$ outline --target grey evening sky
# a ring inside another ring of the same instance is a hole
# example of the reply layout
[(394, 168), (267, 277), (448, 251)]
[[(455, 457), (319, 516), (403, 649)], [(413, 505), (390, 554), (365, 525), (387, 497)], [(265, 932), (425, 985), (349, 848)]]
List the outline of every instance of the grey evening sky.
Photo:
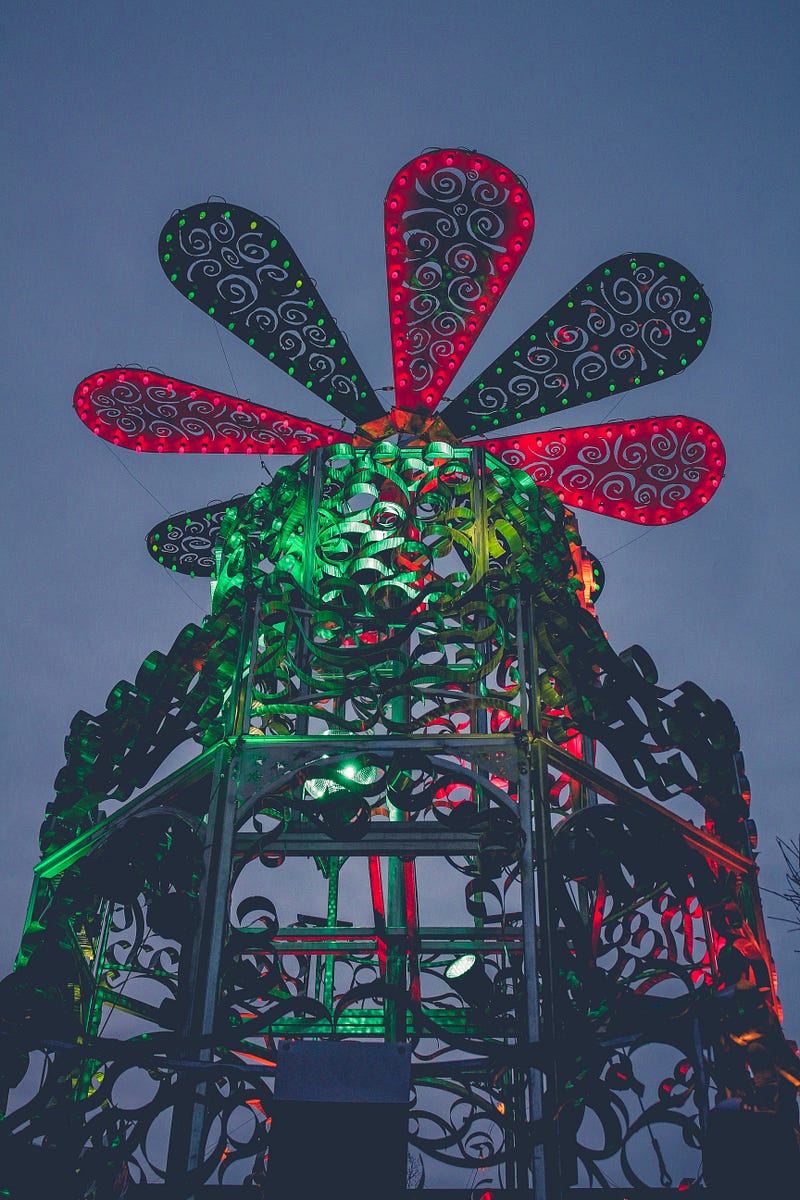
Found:
[[(728, 447), (727, 478), (709, 507), (685, 523), (647, 533), (597, 516), (582, 519), (583, 540), (606, 562), (608, 584), (599, 614), (617, 650), (638, 641), (652, 654), (667, 685), (690, 678), (730, 705), (740, 725), (761, 841), (762, 883), (781, 886), (776, 834), (794, 838), (800, 828), (797, 794), (798, 425), (794, 360), (797, 328), (797, 7), (795, 3), (505, 2), (195, 3), (12, 3), (4, 5), (2, 45), (4, 307), (2, 510), (5, 520), (3, 775), (0, 851), (0, 972), (9, 966), (21, 930), (41, 818), (75, 710), (101, 711), (110, 688), (207, 606), (205, 584), (174, 579), (147, 559), (143, 535), (162, 516), (256, 486), (259, 464), (251, 459), (117, 455), (88, 433), (71, 410), (71, 391), (84, 374), (119, 363), (138, 363), (223, 390), (233, 387), (216, 328), (168, 285), (156, 260), (156, 237), (170, 211), (217, 194), (273, 217), (295, 245), (376, 387), (391, 382), (380, 207), (388, 182), (401, 164), (430, 144), (471, 146), (505, 161), (529, 181), (538, 221), (533, 246), (460, 378), (464, 384), (534, 318), (599, 261), (626, 250), (655, 250), (685, 262), (703, 281), (715, 307), (709, 347), (684, 375), (621, 399), (615, 417), (688, 412), (714, 425)], [(240, 395), (323, 418), (322, 406), (230, 336), (224, 343)], [(770, 921), (789, 1033), (800, 1036), (800, 937)], [(608, 400), (567, 415), (569, 424), (603, 420), (612, 404)], [(767, 912), (780, 915), (779, 901), (766, 897)]]

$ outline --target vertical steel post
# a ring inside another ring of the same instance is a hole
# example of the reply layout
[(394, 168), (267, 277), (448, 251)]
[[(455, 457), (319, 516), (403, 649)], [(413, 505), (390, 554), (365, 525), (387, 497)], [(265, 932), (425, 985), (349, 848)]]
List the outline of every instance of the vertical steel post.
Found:
[[(525, 629), (523, 596), (516, 592), (516, 633), (520, 696), (520, 715), (521, 737), (524, 741), (520, 748), (519, 809), (523, 840), (520, 864), (521, 874), (521, 899), (527, 1035), (528, 1045), (536, 1048), (537, 1057), (542, 1052), (537, 935), (537, 911), (534, 812), (531, 772), (530, 737), (538, 727), (538, 688), (536, 680), (537, 663), (530, 632)], [(530, 1123), (537, 1133), (541, 1134), (543, 1117), (543, 1082), (541, 1066), (530, 1065), (527, 1072)], [(544, 1200), (547, 1196), (547, 1176), (544, 1144), (540, 1141), (533, 1146), (532, 1157), (533, 1188), (536, 1200)]]
[[(92, 973), (93, 988), (84, 1026), (86, 1034), (90, 1037), (97, 1036), (101, 1027), (103, 1004), (101, 988), (105, 963), (105, 954), (113, 910), (113, 906), (110, 901), (105, 901), (102, 907), (101, 926), (95, 946)], [(82, 1099), (88, 1095), (97, 1060), (84, 1059), (80, 1079), (76, 1087), (76, 1096)]]
[[(213, 1049), (207, 1042), (214, 1030), (220, 980), (220, 970), (228, 918), (228, 898), (232, 866), (240, 756), (237, 744), (248, 722), (256, 655), (252, 652), (258, 636), (258, 613), (257, 594), (248, 574), (246, 580), (244, 610), (242, 614), (236, 668), (228, 704), (227, 739), (219, 745), (215, 760), (203, 854), (204, 872), (200, 895), (200, 917), (192, 948), (189, 968), (184, 984), (188, 1005), (183, 1031), (183, 1040), (188, 1056), (203, 1062), (212, 1061)], [(205, 1104), (207, 1084), (185, 1087), (183, 1104), (176, 1102), (169, 1144), (166, 1181), (176, 1196), (191, 1197), (194, 1191), (186, 1176), (201, 1166), (207, 1126)]]
[[(328, 899), (326, 920), (329, 929), (337, 926), (338, 918), (339, 873), (343, 860), (338, 856), (333, 856), (328, 859)], [(323, 983), (323, 1002), (328, 1011), (332, 1011), (334, 995), (334, 980), (336, 953), (333, 949), (329, 949), (324, 958)]]
[[(397, 857), (389, 857), (387, 863), (386, 921), (388, 933), (386, 974), (387, 982), (405, 996), (407, 983), (406, 958), (408, 943), (407, 935), (404, 861)], [(407, 1006), (404, 1000), (387, 998), (385, 1005), (385, 1028), (387, 1041), (398, 1043), (407, 1041)], [(391, 702), (390, 710), (393, 720), (402, 726), (404, 733), (408, 731), (410, 712), (408, 699), (399, 696)], [(401, 823), (407, 821), (407, 814), (389, 801), (386, 797), (390, 823)], [(401, 649), (406, 650), (410, 648), (407, 640)]]
[[(387, 947), (387, 983), (404, 993), (406, 985), (406, 962), (407, 938), (404, 863), (399, 857), (389, 857), (387, 864), (387, 895), (386, 899)], [(385, 1007), (386, 1017), (385, 1025), (387, 1041), (398, 1043), (407, 1040), (407, 1006), (399, 999), (387, 998)], [(408, 718), (408, 703), (399, 696), (392, 704), (394, 720), (406, 722)], [(392, 804), (387, 798), (390, 823), (406, 822), (407, 814)]]
[[(488, 602), (489, 547), (488, 542), (488, 517), (486, 493), (486, 455), (484, 446), (478, 446), (471, 450), (471, 462), (473, 474), (473, 495), (474, 525), (476, 540), (474, 549), (476, 561), (475, 565), (476, 577), (481, 580), (484, 600)], [(473, 732), (484, 734), (488, 728), (486, 709), (481, 705), (476, 705)], [(486, 686), (480, 682), (476, 686), (476, 694), (483, 695)]]
[[(303, 589), (306, 594), (311, 594), (314, 586), (314, 573), (318, 527), (318, 517), (321, 494), (323, 451), (320, 447), (308, 454), (308, 475), (306, 483), (306, 513), (304, 529), (306, 551), (303, 566)], [(294, 731), (301, 736), (308, 735), (309, 719), (306, 713), (298, 713)], [(307, 666), (309, 652), (306, 639), (298, 647), (297, 665), (303, 669)], [(303, 633), (307, 639), (309, 631), (309, 618), (305, 614), (302, 618)]]
[(542, 989), (541, 1000), (541, 1032), (543, 1059), (548, 1078), (547, 1099), (544, 1112), (545, 1126), (551, 1130), (544, 1143), (547, 1168), (547, 1197), (559, 1197), (561, 1193), (561, 1158), (556, 1113), (556, 1104), (559, 1091), (558, 1077), (557, 1019), (555, 986), (557, 974), (553, 950), (553, 903), (551, 889), (552, 853), (552, 833), (550, 819), (548, 765), (542, 725), (535, 604), (531, 596), (527, 605), (527, 624), (531, 656), (533, 728), (536, 739), (533, 776), (533, 815), (537, 854), (537, 888), (540, 919), (539, 933), (541, 948)]

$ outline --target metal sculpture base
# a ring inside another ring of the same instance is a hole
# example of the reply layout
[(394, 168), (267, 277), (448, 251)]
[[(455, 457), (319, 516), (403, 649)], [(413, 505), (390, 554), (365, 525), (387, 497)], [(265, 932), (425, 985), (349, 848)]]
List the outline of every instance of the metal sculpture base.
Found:
[[(4, 982), (7, 1172), (16, 1173), (14, 1196), (52, 1176), (67, 1196), (271, 1194), (268, 1165), (276, 1050), (282, 1039), (355, 1039), (408, 1044), (412, 1051), (407, 1187), (439, 1195), (558, 1196), (590, 1185), (670, 1188), (698, 1173), (711, 1089), (791, 1114), (793, 1056), (782, 1038), (747, 826), (747, 803), (736, 729), (726, 708), (691, 684), (665, 691), (643, 650), (614, 654), (593, 615), (600, 576), (559, 501), (479, 449), (382, 443), (368, 450), (338, 445), (309, 457), (229, 512), (221, 526), (212, 615), (181, 633), (168, 655), (151, 654), (133, 684), (117, 684), (102, 715), (77, 714), (42, 836), (43, 847), (17, 971)], [(187, 764), (152, 782), (169, 753), (193, 738), (203, 750)], [(594, 765), (594, 743), (602, 744), (622, 779)], [(675, 800), (701, 814), (700, 827), (677, 814)], [(760, 1074), (752, 1072), (752, 1031), (757, 1030)], [(347, 1172), (330, 1187), (347, 1191)]]

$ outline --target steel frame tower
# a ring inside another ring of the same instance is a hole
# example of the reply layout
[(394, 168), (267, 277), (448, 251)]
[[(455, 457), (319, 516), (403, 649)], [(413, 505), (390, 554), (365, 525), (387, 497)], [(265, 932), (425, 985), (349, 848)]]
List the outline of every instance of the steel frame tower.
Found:
[[(163, 565), (212, 577), (212, 613), (112, 690), (104, 713), (75, 715), (48, 817), (17, 969), (1, 986), (7, 1189), (20, 1199), (57, 1184), (65, 1196), (270, 1194), (268, 1163), (277, 1047), (286, 1039), (379, 1041), (412, 1046), (409, 1184), (440, 1194), (561, 1196), (576, 1186), (670, 1187), (698, 1172), (713, 1090), (792, 1123), (797, 1060), (780, 1031), (774, 972), (761, 914), (739, 734), (727, 708), (690, 683), (666, 690), (640, 646), (616, 655), (594, 616), (603, 571), (581, 542), (572, 508), (585, 507), (644, 524), (684, 518), (711, 497), (725, 458), (715, 431), (685, 416), (496, 439), (494, 428), (525, 416), (534, 386), (568, 405), (681, 371), (706, 342), (711, 310), (697, 281), (677, 263), (644, 254), (600, 264), (443, 412), (433, 410), (531, 238), (528, 192), (504, 166), (464, 151), (437, 151), (403, 167), (387, 194), (387, 241), (397, 407), (388, 417), (340, 341), (323, 379), (316, 358), (342, 337), (281, 233), (257, 214), (210, 204), (176, 214), (161, 233), (161, 264), (178, 289), (354, 420), (352, 435), (138, 369), (97, 373), (78, 386), (75, 408), (93, 431), (135, 449), (304, 453), (251, 495), (174, 518), (151, 531), (147, 546)], [(458, 327), (444, 355), (417, 336), (431, 302)], [(410, 191), (439, 205), (429, 226), (411, 205)], [(194, 741), (201, 752), (173, 770), (169, 755)], [(444, 248), (446, 219), (471, 230)], [(495, 440), (460, 444), (485, 423)]]

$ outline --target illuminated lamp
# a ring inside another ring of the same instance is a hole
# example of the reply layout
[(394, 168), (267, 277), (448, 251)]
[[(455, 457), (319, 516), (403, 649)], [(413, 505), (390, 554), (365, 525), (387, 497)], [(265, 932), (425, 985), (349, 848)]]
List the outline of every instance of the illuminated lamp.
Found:
[(445, 971), (445, 977), (456, 993), (471, 1007), (478, 1009), (487, 1009), (491, 1002), (493, 991), (492, 983), (485, 971), (483, 964), (475, 954), (467, 953), (456, 959)]

